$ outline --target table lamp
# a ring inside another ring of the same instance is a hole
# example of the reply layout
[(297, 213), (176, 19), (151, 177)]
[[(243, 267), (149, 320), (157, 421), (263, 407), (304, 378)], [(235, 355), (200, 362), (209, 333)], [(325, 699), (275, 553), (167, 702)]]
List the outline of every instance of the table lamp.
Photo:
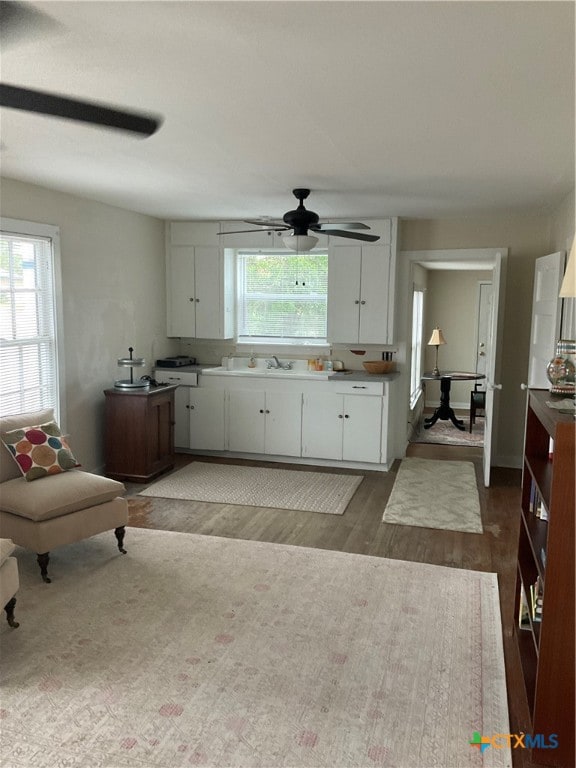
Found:
[(434, 366), (433, 373), (435, 376), (439, 376), (438, 361), (438, 347), (447, 343), (440, 328), (435, 328), (427, 345), (432, 345), (436, 347), (435, 368)]

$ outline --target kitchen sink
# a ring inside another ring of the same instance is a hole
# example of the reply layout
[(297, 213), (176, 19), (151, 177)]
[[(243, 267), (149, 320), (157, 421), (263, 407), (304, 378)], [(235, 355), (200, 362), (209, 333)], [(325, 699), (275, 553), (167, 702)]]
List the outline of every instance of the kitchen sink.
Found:
[(246, 367), (229, 369), (223, 366), (206, 368), (201, 371), (202, 375), (222, 375), (236, 377), (240, 376), (249, 377), (280, 378), (302, 379), (315, 380), (327, 380), (331, 374), (330, 372), (320, 371), (318, 372), (299, 369), (286, 369), (257, 367), (253, 368)]

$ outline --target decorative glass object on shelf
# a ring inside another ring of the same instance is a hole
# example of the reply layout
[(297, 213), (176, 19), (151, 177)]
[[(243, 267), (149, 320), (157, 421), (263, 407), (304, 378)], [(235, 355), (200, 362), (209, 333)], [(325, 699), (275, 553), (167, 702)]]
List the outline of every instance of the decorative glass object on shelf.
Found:
[(551, 384), (551, 393), (567, 396), (574, 395), (576, 386), (575, 383), (576, 359), (576, 340), (558, 340), (556, 348), (556, 355), (549, 363), (547, 369), (547, 376)]

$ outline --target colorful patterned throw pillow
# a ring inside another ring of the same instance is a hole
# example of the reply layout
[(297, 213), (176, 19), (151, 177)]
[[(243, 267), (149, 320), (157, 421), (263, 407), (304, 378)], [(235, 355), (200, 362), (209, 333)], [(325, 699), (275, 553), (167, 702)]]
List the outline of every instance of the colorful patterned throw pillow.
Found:
[(15, 429), (3, 434), (2, 440), (14, 458), (26, 480), (30, 481), (51, 475), (57, 474), (79, 466), (59, 428), (55, 421), (45, 424)]

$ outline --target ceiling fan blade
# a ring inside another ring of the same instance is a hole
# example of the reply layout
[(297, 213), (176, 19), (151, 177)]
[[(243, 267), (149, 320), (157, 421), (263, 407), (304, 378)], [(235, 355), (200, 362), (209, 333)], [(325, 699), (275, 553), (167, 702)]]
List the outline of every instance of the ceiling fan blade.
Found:
[(286, 225), (282, 220), (266, 219), (256, 219), (252, 220), (242, 220), (246, 223), (264, 227), (280, 227), (285, 229), (289, 229)]
[(149, 136), (156, 132), (162, 123), (162, 119), (151, 115), (115, 109), (91, 102), (82, 101), (40, 91), (28, 89), (6, 84), (0, 84), (0, 106), (48, 115), (96, 125), (128, 131), (145, 136)]
[(322, 229), (320, 230), (313, 230), (322, 234), (360, 240), (368, 242), (375, 242), (380, 239), (380, 236), (372, 235), (361, 233), (353, 233), (353, 232), (336, 229)]
[(218, 234), (220, 235), (239, 234), (255, 232), (263, 232), (270, 231), (279, 232), (286, 231), (286, 228), (269, 227), (268, 229), (264, 228), (258, 229), (245, 230), (231, 231), (219, 232)]
[(309, 228), (316, 230), (323, 230), (332, 228), (337, 227), (341, 230), (361, 230), (370, 229), (369, 225), (359, 222), (336, 222), (332, 223), (322, 223), (314, 225)]

